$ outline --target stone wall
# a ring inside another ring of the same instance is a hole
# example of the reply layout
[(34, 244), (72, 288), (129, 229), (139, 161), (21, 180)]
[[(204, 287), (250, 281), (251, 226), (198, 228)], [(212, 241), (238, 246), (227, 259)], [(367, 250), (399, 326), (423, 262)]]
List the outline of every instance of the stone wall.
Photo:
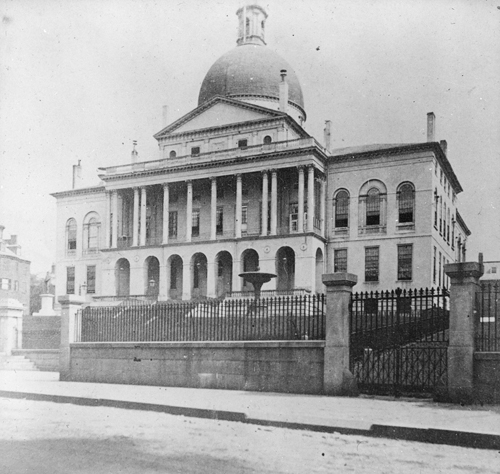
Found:
[(59, 349), (61, 337), (61, 316), (25, 316), (23, 319), (23, 334), (22, 345), (23, 349)]
[(474, 355), (474, 380), (475, 394), (478, 401), (490, 404), (500, 404), (500, 352), (476, 352)]
[(321, 393), (323, 389), (324, 355), (324, 341), (259, 341), (257, 342), (182, 342), (160, 343), (75, 343), (70, 345), (71, 357), (70, 368), (68, 380), (76, 381), (187, 387), (301, 393)]

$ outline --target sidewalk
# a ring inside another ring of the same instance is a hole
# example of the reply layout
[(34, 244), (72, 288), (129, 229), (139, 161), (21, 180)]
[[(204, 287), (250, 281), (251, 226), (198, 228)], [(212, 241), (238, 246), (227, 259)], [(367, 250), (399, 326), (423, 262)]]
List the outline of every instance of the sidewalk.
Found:
[(156, 411), (179, 415), (219, 419), (287, 428), (401, 439), (478, 448), (500, 450), (500, 407), (463, 407), (445, 404), (439, 404), (426, 400), (410, 399), (398, 400), (366, 397), (350, 398), (276, 393), (147, 386), (66, 382), (60, 382), (58, 373), (42, 372), (0, 371), (0, 397), (21, 398), (67, 403)]

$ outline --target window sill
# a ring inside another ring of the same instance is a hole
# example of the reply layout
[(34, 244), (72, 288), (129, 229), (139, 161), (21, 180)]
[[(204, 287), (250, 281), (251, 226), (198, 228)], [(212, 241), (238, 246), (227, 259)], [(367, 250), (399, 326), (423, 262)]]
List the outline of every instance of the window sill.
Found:
[(415, 224), (413, 223), (398, 223), (396, 226), (396, 231), (401, 232), (414, 232), (415, 230)]
[(382, 234), (386, 234), (386, 226), (378, 225), (373, 225), (375, 226), (371, 226), (359, 227), (358, 229), (359, 235), (365, 235)]
[(343, 228), (334, 228), (334, 230), (333, 232), (335, 236), (347, 236), (349, 233), (349, 228), (347, 227)]

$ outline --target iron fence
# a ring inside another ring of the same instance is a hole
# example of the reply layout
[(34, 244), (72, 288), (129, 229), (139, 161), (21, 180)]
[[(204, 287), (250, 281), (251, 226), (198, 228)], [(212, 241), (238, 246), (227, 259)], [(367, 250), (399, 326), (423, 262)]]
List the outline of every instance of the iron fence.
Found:
[(439, 382), (443, 383), (447, 376), (447, 357), (449, 318), (449, 292), (445, 289), (404, 290), (398, 289), (391, 291), (357, 293), (352, 296), (350, 322), (351, 341), (350, 348), (350, 367), (357, 380), (360, 390), (369, 393), (389, 393), (397, 395), (404, 393), (431, 393)]
[(476, 308), (479, 314), (479, 320), (476, 329), (476, 350), (482, 352), (496, 352), (500, 351), (500, 326), (498, 322), (500, 315), (500, 306), (499, 302), (500, 294), (500, 282), (490, 282), (481, 284), (479, 291), (476, 294)]
[(304, 296), (230, 300), (208, 300), (196, 302), (157, 302), (139, 305), (99, 306), (89, 306), (79, 311), (77, 315), (75, 341), (80, 342), (199, 341), (289, 340), (305, 339), (320, 340), (325, 338), (325, 295), (305, 295)]

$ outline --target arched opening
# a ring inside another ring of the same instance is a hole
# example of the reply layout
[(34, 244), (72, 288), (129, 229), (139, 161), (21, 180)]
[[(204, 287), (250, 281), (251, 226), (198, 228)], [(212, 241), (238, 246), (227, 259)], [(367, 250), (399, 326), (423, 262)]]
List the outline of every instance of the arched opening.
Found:
[(263, 144), (266, 145), (268, 145), (272, 143), (272, 137), (268, 135), (266, 135), (263, 140)]
[(197, 253), (193, 255), (191, 262), (191, 267), (192, 298), (205, 298), (207, 295), (207, 259), (205, 255), (201, 253)]
[(176, 158), (176, 151), (172, 150), (171, 152), (170, 150), (169, 157), (172, 158)]
[(233, 259), (230, 253), (226, 251), (222, 251), (217, 254), (216, 259), (216, 264), (215, 268), (216, 274), (215, 276), (216, 280), (216, 297), (222, 297), (226, 294), (232, 291), (233, 260)]
[(130, 265), (127, 259), (122, 258), (117, 261), (115, 268), (115, 281), (116, 295), (121, 297), (125, 297), (130, 295)]
[(324, 259), (322, 250), (319, 247), (316, 252), (315, 275), (315, 291), (318, 293), (323, 293), (324, 291), (322, 280), (322, 276), (324, 272)]
[(168, 297), (173, 300), (182, 299), (183, 285), (183, 262), (182, 258), (178, 255), (173, 255), (168, 258), (167, 264), (167, 270), (169, 277)]
[(144, 285), (145, 289), (144, 294), (150, 296), (155, 296), (155, 297), (159, 294), (160, 278), (160, 265), (158, 260), (155, 256), (151, 256), (146, 259), (145, 264), (145, 283)]
[[(244, 272), (253, 271), (257, 271), (259, 268), (259, 256), (257, 252), (253, 249), (246, 249), (242, 254), (242, 259), (241, 257), (242, 265), (242, 271)], [(254, 289), (252, 284), (243, 280), (242, 287), (243, 291), (253, 291)]]
[(295, 271), (295, 252), (289, 247), (283, 247), (278, 250), (276, 257), (277, 288), (278, 291), (289, 291), (294, 289)]

